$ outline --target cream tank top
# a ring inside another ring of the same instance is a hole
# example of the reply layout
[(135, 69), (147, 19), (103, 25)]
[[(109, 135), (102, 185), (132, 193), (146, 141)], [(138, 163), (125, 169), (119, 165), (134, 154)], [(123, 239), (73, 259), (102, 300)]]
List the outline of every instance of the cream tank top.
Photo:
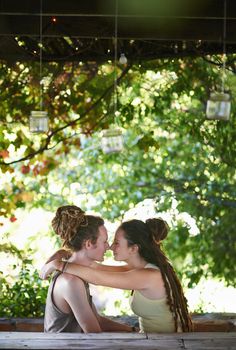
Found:
[[(130, 305), (132, 310), (139, 318), (139, 325), (141, 333), (147, 332), (156, 333), (168, 333), (175, 332), (175, 327), (174, 318), (171, 312), (167, 303), (167, 299), (166, 297), (159, 299), (149, 299), (144, 296), (138, 291), (136, 289), (130, 299)], [(152, 264), (148, 264), (144, 267), (146, 268), (160, 269), (158, 267)]]

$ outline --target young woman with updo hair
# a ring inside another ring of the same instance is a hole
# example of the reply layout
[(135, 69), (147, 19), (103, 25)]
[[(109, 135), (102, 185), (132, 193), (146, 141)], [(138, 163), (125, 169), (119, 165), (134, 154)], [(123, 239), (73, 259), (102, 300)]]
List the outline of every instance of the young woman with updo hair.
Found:
[(131, 326), (119, 323), (102, 316), (98, 314), (90, 296), (88, 283), (81, 278), (64, 272), (66, 264), (70, 262), (76, 266), (89, 266), (95, 261), (103, 261), (104, 254), (109, 247), (107, 239), (108, 239), (107, 231), (104, 225), (103, 219), (97, 216), (87, 215), (78, 207), (69, 205), (58, 208), (56, 215), (52, 221), (52, 226), (56, 234), (60, 236), (63, 245), (66, 249), (63, 253), (69, 260), (62, 262), (62, 271), (58, 271), (53, 277), (49, 286), (46, 304), (44, 322), (44, 332), (84, 332), (121, 331), (130, 332), (134, 330)]
[[(186, 332), (192, 331), (192, 323), (188, 312), (186, 299), (184, 296), (181, 284), (171, 264), (165, 254), (162, 248), (162, 241), (167, 237), (168, 231), (168, 225), (163, 219), (151, 218), (144, 222), (140, 220), (133, 220), (122, 223), (116, 231), (114, 240), (111, 247), (116, 261), (125, 261), (126, 265), (113, 267), (97, 263), (93, 263), (90, 267), (86, 267), (70, 263), (66, 267), (66, 273), (78, 276), (92, 284), (116, 288), (132, 290), (130, 301), (131, 308), (135, 314), (139, 316), (139, 320), (140, 332), (153, 332), (158, 333), (175, 332), (179, 331)], [(41, 275), (43, 279), (55, 269), (62, 270), (63, 265), (59, 258), (50, 262), (44, 266)]]

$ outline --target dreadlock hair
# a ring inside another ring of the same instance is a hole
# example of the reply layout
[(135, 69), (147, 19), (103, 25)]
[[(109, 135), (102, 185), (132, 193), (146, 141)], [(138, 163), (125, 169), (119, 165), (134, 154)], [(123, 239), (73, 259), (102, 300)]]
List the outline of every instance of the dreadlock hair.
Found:
[(84, 241), (89, 240), (89, 238), (94, 245), (96, 243), (98, 236), (98, 230), (100, 226), (104, 225), (104, 220), (98, 216), (86, 215), (84, 211), (78, 207), (74, 205), (67, 205), (58, 208), (55, 216), (52, 221), (52, 226), (55, 233), (61, 237), (64, 247), (72, 251), (78, 251), (82, 248)]
[(159, 268), (164, 282), (167, 296), (167, 302), (171, 312), (173, 314), (175, 325), (175, 330), (178, 331), (178, 321), (180, 321), (182, 330), (184, 332), (192, 331), (192, 322), (188, 311), (186, 298), (185, 298), (181, 284), (170, 262), (161, 247), (161, 241), (167, 237), (169, 228), (167, 224), (163, 219), (151, 218), (144, 222), (140, 220), (132, 220), (122, 223), (119, 228), (123, 230), (129, 246), (136, 244), (139, 248), (139, 253), (146, 261), (155, 265)]

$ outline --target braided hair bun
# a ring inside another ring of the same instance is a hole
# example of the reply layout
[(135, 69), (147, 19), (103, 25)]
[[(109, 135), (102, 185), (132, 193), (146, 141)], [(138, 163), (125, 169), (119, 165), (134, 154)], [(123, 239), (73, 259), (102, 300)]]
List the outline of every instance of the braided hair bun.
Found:
[(162, 241), (167, 237), (169, 228), (167, 222), (160, 218), (151, 218), (146, 220), (146, 223), (152, 235), (154, 241), (159, 244)]
[(58, 208), (55, 216), (52, 221), (52, 226), (55, 233), (60, 236), (63, 241), (63, 246), (67, 245), (73, 238), (76, 234), (79, 227), (85, 227), (88, 225), (86, 215), (85, 217), (85, 212), (80, 208), (76, 206), (72, 205), (67, 205)]

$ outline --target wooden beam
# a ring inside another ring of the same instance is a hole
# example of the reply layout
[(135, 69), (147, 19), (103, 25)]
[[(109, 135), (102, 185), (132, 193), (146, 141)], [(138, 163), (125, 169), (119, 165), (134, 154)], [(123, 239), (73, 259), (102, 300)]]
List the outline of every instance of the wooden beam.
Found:
[(0, 345), (2, 349), (50, 349), (78, 349), (83, 350), (87, 349), (94, 350), (119, 350), (123, 349), (128, 350), (165, 350), (176, 349), (174, 350), (187, 349), (191, 350), (196, 349), (215, 349), (220, 350), (231, 349), (235, 349), (236, 339), (236, 333), (183, 333), (161, 334), (150, 334), (124, 333), (93, 333), (88, 334), (68, 333), (53, 334), (18, 332), (0, 332)]

